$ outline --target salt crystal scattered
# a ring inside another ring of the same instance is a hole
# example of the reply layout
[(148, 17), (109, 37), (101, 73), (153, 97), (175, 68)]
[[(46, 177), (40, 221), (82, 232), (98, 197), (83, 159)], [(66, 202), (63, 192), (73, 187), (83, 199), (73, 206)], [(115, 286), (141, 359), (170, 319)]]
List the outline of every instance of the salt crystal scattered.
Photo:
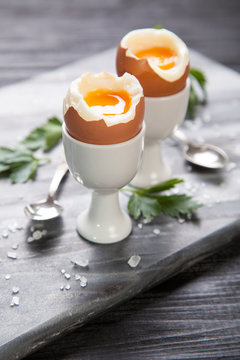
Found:
[(23, 229), (23, 226), (21, 225), (17, 225), (16, 229), (20, 231), (21, 230)]
[(186, 216), (188, 220), (191, 220), (192, 218), (192, 213), (190, 211), (189, 214), (188, 212)]
[(64, 274), (66, 273), (66, 270), (65, 269), (61, 269), (61, 273)]
[(42, 237), (42, 232), (39, 230), (35, 230), (37, 231), (34, 231), (32, 235), (35, 241), (36, 240), (40, 240)]
[(151, 223), (151, 222), (153, 218), (151, 217), (149, 218), (144, 218), (143, 221), (144, 224), (148, 224)]
[(4, 230), (2, 233), (2, 237), (4, 238), (8, 238), (8, 234), (7, 230)]
[(7, 257), (13, 259), (17, 259), (17, 255), (16, 252), (8, 252), (7, 255)]
[(19, 297), (17, 296), (13, 296), (12, 301), (13, 304), (17, 306), (19, 306)]
[(179, 218), (178, 221), (181, 225), (182, 224), (185, 222), (185, 219), (183, 218)]
[(143, 224), (141, 223), (140, 223), (137, 225), (139, 229), (142, 229), (143, 228)]
[(71, 288), (71, 286), (69, 284), (65, 286), (65, 288), (66, 290), (70, 290)]
[(83, 268), (84, 268), (88, 267), (89, 263), (89, 260), (87, 258), (79, 257), (76, 257), (70, 261), (74, 264), (74, 265), (79, 266)]
[(81, 276), (80, 279), (80, 286), (82, 287), (86, 287), (88, 282), (87, 278), (85, 276)]
[(132, 268), (136, 268), (140, 262), (141, 261), (141, 257), (138, 255), (133, 255), (129, 258), (128, 263), (128, 265)]
[(16, 286), (12, 288), (12, 293), (14, 294), (18, 294), (19, 292), (19, 287), (16, 287)]
[(13, 244), (12, 247), (13, 250), (17, 250), (19, 246), (19, 244)]
[(30, 235), (27, 239), (28, 244), (29, 243), (34, 242), (34, 238), (31, 236)]
[(71, 277), (72, 276), (68, 273), (65, 273), (64, 276), (68, 281)]
[(160, 234), (160, 230), (156, 228), (152, 230), (154, 231), (153, 232), (155, 235), (159, 235)]
[(64, 286), (62, 284), (60, 287), (61, 292), (62, 291), (64, 290)]
[(13, 300), (10, 304), (11, 307), (15, 306), (14, 305)]
[(75, 274), (75, 280), (77, 281), (81, 279), (81, 276), (77, 274)]
[(6, 274), (5, 277), (6, 280), (8, 280), (12, 277), (11, 276), (10, 274)]
[(13, 227), (9, 226), (8, 228), (8, 232), (9, 231), (13, 233), (17, 232), (15, 231), (17, 230)]

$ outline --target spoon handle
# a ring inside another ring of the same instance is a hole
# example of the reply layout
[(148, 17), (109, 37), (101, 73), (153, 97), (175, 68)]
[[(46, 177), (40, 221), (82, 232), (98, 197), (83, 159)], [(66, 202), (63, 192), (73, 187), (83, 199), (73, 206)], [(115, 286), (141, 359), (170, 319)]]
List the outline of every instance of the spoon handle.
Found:
[(186, 136), (181, 130), (177, 129), (175, 129), (173, 133), (173, 136), (184, 143), (189, 146), (191, 145), (191, 143)]
[(64, 176), (67, 172), (68, 170), (68, 166), (65, 160), (64, 158), (57, 167), (51, 182), (49, 189), (48, 199), (54, 200), (56, 193), (61, 182)]

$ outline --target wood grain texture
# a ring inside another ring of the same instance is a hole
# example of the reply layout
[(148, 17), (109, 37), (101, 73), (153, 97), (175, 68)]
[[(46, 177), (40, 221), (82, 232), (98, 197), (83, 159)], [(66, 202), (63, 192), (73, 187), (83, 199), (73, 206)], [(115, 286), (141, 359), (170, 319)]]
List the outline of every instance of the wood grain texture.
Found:
[[(152, 290), (139, 296), (105, 315), (94, 322), (70, 334), (27, 358), (32, 360), (49, 359), (73, 360), (82, 359), (187, 359), (240, 359), (240, 311), (239, 307), (240, 299), (239, 282), (240, 248), (237, 242), (235, 245), (222, 251)], [(165, 2), (153, 1), (90, 1), (36, 0), (8, 1), (0, 0), (1, 35), (0, 46), (0, 84), (5, 85), (40, 73), (115, 45), (127, 31), (137, 27), (150, 26), (160, 22), (179, 34), (190, 46), (235, 69), (240, 69), (239, 0), (217, 1), (170, 0)], [(230, 126), (234, 123), (234, 119), (229, 119), (229, 111), (225, 112), (222, 102), (224, 94), (211, 106), (211, 116), (221, 116), (221, 122), (229, 121)], [(40, 178), (43, 186), (47, 188), (49, 179), (43, 173)], [(10, 205), (11, 201), (5, 193), (1, 193), (1, 201)], [(231, 160), (236, 162), (240, 155), (236, 151)], [(24, 135), (24, 129), (18, 129), (19, 136)], [(18, 127), (18, 119), (15, 115), (14, 126)], [(235, 111), (235, 120), (239, 118), (239, 112)], [(19, 196), (24, 193), (23, 187), (19, 192)], [(231, 150), (231, 138), (227, 147)]]

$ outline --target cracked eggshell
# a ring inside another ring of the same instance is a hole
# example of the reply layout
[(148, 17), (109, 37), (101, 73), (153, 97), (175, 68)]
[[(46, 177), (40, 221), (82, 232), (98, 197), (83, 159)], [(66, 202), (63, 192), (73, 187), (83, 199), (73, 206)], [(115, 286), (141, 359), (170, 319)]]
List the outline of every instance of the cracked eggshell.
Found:
[[(178, 93), (185, 87), (187, 78), (189, 73), (189, 53), (186, 45), (177, 35), (165, 29), (139, 29), (130, 32), (123, 37), (118, 47), (116, 61), (117, 74), (120, 76), (127, 72), (137, 77), (143, 88), (145, 97), (160, 97), (172, 95)], [(161, 70), (158, 66), (153, 64), (149, 59), (141, 58), (141, 59), (134, 55), (135, 52), (157, 46), (163, 46), (168, 47), (174, 51), (178, 58), (178, 62), (173, 68), (166, 70)]]
[[(106, 72), (96, 74), (90, 73), (86, 73), (72, 82), (65, 97), (63, 107), (64, 119), (68, 133), (74, 138), (85, 143), (103, 145), (107, 145), (119, 143), (129, 140), (138, 134), (142, 128), (144, 113), (144, 101), (143, 90), (139, 82), (134, 76), (127, 73), (120, 77)], [(97, 90), (99, 89), (107, 89), (115, 91), (126, 90), (131, 97), (131, 105), (128, 111), (122, 114), (106, 115), (100, 114), (87, 104), (84, 99), (88, 92)]]

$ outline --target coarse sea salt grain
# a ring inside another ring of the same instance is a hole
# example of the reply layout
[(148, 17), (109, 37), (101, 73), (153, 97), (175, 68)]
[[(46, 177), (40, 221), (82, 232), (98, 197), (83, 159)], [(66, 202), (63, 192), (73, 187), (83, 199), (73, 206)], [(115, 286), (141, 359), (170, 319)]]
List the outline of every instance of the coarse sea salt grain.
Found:
[(81, 276), (80, 281), (80, 286), (82, 287), (86, 287), (88, 283), (88, 281), (86, 277), (85, 276)]
[(19, 287), (15, 286), (12, 288), (12, 293), (14, 294), (18, 294), (19, 292)]
[(64, 290), (64, 286), (62, 284), (60, 287), (61, 292), (62, 291)]
[(138, 223), (138, 225), (137, 225), (139, 229), (142, 229), (143, 228), (143, 224), (142, 223)]
[(17, 296), (13, 296), (12, 301), (13, 304), (17, 306), (19, 306), (19, 297)]
[(71, 277), (72, 276), (68, 273), (65, 273), (64, 276), (68, 281)]
[(160, 234), (160, 230), (156, 228), (152, 230), (154, 231), (153, 232), (155, 235), (159, 235)]
[(13, 244), (12, 247), (13, 250), (17, 250), (19, 246), (19, 244)]
[(144, 218), (143, 221), (144, 224), (148, 224), (151, 223), (152, 219), (153, 220), (152, 216), (151, 218)]
[(13, 259), (13, 260), (17, 259), (17, 255), (16, 252), (8, 252), (7, 255), (7, 257)]
[(42, 232), (39, 230), (37, 230), (33, 232), (32, 236), (34, 239), (35, 240), (40, 240), (42, 237)]
[(6, 274), (5, 277), (6, 280), (8, 280), (12, 277), (11, 276), (10, 274)]
[(70, 290), (71, 288), (71, 286), (69, 284), (65, 286), (65, 288), (66, 290)]
[(139, 264), (141, 260), (141, 257), (138, 255), (133, 255), (129, 258), (128, 263), (128, 265), (132, 268), (136, 268)]
[(8, 234), (7, 230), (4, 230), (2, 233), (2, 237), (4, 238), (8, 238)]
[(185, 219), (183, 218), (179, 218), (178, 221), (181, 225), (182, 224), (185, 222)]
[(89, 260), (86, 258), (81, 257), (79, 256), (80, 257), (75, 257), (72, 259), (71, 260), (71, 261), (74, 265), (79, 266), (83, 268), (85, 268), (89, 266)]
[(66, 270), (65, 269), (61, 269), (61, 273), (64, 274), (66, 273)]

